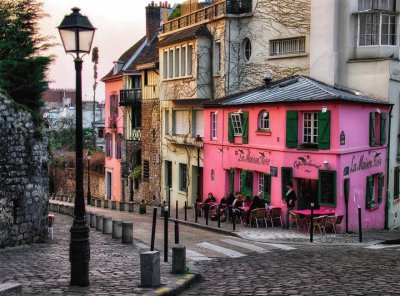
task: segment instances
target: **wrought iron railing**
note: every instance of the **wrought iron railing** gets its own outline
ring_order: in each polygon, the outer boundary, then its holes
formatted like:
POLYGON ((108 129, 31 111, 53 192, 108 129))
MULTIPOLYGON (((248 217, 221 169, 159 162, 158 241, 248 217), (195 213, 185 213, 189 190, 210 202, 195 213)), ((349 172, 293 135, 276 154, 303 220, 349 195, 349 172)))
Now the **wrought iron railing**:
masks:
POLYGON ((139 105, 141 104, 142 96, 142 89, 140 88, 137 88, 133 89, 126 89, 120 90, 120 101, 119 105, 122 106, 126 106, 139 105))
POLYGON ((135 128, 133 129, 127 129, 127 140, 132 141, 141 141, 141 129, 135 128))

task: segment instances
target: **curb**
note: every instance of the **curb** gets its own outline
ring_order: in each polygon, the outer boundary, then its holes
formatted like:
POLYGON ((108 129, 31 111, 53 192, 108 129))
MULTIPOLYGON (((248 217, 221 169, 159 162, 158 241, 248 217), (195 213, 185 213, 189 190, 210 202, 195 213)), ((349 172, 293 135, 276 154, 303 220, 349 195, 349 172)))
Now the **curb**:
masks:
POLYGON ((181 276, 176 279, 175 283, 170 286, 161 287, 149 292, 145 293, 144 296, 171 296, 180 294, 182 292, 187 289, 192 285, 197 282, 201 281, 201 276, 197 273, 193 273, 189 272, 181 276))

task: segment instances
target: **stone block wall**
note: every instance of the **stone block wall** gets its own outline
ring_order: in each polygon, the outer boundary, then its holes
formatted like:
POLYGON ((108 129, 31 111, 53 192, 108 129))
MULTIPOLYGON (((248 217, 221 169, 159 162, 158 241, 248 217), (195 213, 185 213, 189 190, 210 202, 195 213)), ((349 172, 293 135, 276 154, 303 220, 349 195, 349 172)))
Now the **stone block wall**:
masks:
POLYGON ((0 211, 0 247, 13 246, 28 243, 45 241, 47 235, 48 195, 49 188, 48 167, 49 154, 48 149, 48 139, 38 131, 33 122, 30 113, 22 109, 0 92, 0 211))

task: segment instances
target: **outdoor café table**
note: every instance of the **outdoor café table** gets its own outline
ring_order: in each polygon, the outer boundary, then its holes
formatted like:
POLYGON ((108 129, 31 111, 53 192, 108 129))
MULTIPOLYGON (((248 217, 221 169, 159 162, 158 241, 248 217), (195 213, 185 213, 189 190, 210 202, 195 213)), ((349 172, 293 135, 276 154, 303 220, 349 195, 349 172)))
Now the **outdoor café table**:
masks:
MULTIPOLYGON (((324 215, 331 216, 335 215, 335 211, 334 210, 324 209, 316 209, 312 212, 314 212, 314 216, 319 216, 324 215)), ((311 211, 310 209, 307 209, 303 210, 293 210, 293 212, 297 214, 307 216, 305 217, 310 217, 311 215, 311 211)))

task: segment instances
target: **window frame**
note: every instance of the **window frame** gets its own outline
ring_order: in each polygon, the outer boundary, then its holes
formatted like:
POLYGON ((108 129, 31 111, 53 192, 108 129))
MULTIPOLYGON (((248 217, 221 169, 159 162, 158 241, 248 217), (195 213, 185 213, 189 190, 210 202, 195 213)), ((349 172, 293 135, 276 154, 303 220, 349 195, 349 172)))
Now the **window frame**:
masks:
POLYGON ((231 117, 232 123, 233 132, 234 136, 238 136, 239 137, 243 135, 242 114, 240 113, 231 113, 231 117))
POLYGON ((218 132, 218 124, 217 119, 218 121, 218 116, 217 112, 211 112, 210 117, 210 125, 211 133, 210 131, 211 140, 217 140, 218 132))
POLYGON ((396 200, 400 197, 400 166, 398 166, 394 168, 394 174, 393 193, 393 199, 396 200))
POLYGON ((186 109, 173 109, 172 112, 172 122, 173 126, 172 135, 177 136, 183 136, 190 135, 191 133, 190 129, 191 125, 190 118, 190 110, 186 109), (183 123, 185 123, 186 123, 186 127, 184 124, 182 124, 182 133, 177 133, 176 119, 177 117, 176 116, 177 112, 187 112, 184 114, 186 115, 182 117, 183 119, 183 123), (187 116, 187 122, 185 122, 185 116, 187 116))
POLYGON ((258 120, 258 130, 263 131, 270 131, 270 115, 268 111, 267 110, 263 110, 259 113, 258 120), (266 113, 268 118, 266 118, 264 116, 266 113))
POLYGON ((216 40, 214 44, 214 75, 220 75, 221 71, 221 42, 220 40, 216 40))
POLYGON ((179 163, 179 190, 182 191, 186 192, 188 188, 187 187, 187 164, 183 163, 179 163))
POLYGON ((358 10, 361 11, 376 10, 376 9, 380 10, 391 11, 395 11, 396 7, 396 1, 394 0, 359 0, 358 3, 358 10), (387 2, 386 3, 386 8, 382 7, 383 5, 383 1, 387 2))
POLYGON ((249 62, 252 54, 252 49, 251 40, 247 37, 245 38, 244 38, 242 43, 243 53, 244 60, 247 62, 249 62))
POLYGON ((383 197, 384 179, 385 178, 383 173, 376 173, 371 175, 367 176, 366 193, 366 208, 371 210, 378 207, 382 204, 383 197), (370 192, 369 187, 369 183, 372 178, 372 189, 370 192))
POLYGON ((302 112, 303 117, 302 122, 302 145, 317 145, 319 144, 318 140, 318 127, 319 129, 318 122, 318 112, 316 111, 304 111, 306 112, 302 112), (312 118, 310 120, 311 125, 310 127, 305 127, 306 120, 305 116, 309 114, 311 114, 312 118), (307 130, 310 130, 310 135, 306 134, 306 129, 307 128, 307 130), (311 137, 311 141, 306 140, 306 137, 311 137), (316 122, 316 127, 315 125, 316 122))
MULTIPOLYGON (((399 39, 398 34, 398 17, 395 13, 385 12, 374 12, 372 13, 359 13, 358 16, 357 42, 357 46, 360 47, 388 46, 398 46, 399 39), (365 23, 368 17, 374 18, 378 17, 378 20, 376 24, 371 23, 370 25, 374 25, 377 31, 375 34, 369 34, 361 32, 367 30, 364 26, 363 21, 364 16, 366 18, 365 23), (394 24, 391 22, 386 23, 387 27, 387 34, 384 35, 387 36, 387 41, 384 45, 382 35, 383 37, 383 25, 384 27, 383 18, 388 16, 389 20, 394 17, 394 24), (371 42, 366 42, 365 37, 371 35, 371 41, 371 42), (394 32, 390 33, 391 32, 390 28, 394 25, 394 32), (392 45, 389 41, 393 38, 395 39, 392 45), (375 44, 373 44, 372 40, 374 40, 377 39, 375 44), (363 38, 365 42, 362 42, 363 38)), ((369 24, 367 23, 364 25, 366 26, 369 24)))
POLYGON ((271 57, 288 55, 292 55, 305 54, 306 52, 306 37, 304 36, 299 36, 297 37, 274 39, 269 41, 269 54, 271 57), (283 44, 285 43, 289 43, 292 42, 294 43, 291 45, 283 44), (291 50, 287 50, 286 48, 291 48, 291 50))

